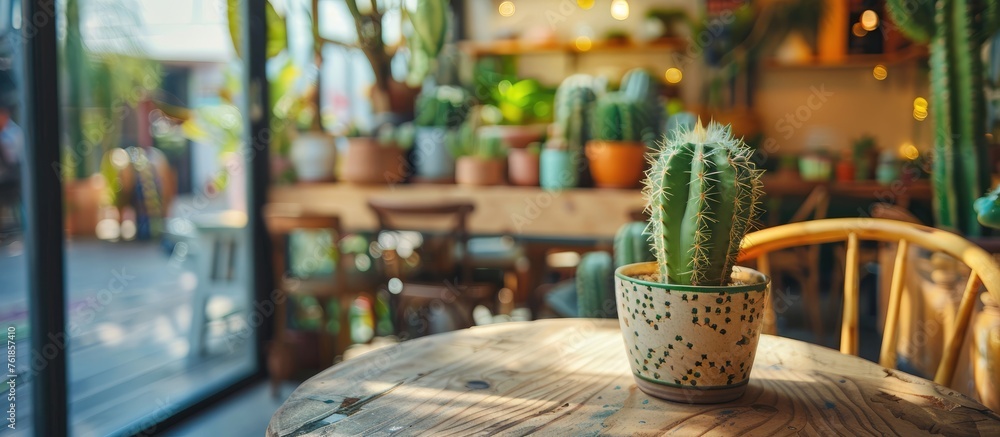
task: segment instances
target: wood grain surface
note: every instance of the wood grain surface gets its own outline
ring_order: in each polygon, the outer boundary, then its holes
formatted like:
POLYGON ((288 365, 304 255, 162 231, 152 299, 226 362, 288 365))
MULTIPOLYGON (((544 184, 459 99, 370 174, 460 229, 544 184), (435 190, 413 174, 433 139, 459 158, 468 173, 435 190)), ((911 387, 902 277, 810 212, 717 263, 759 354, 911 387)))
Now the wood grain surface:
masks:
POLYGON ((267 430, 267 436, 330 435, 522 435, 533 433, 556 435, 903 435, 1000 435, 1000 416, 957 392, 899 371, 889 370, 863 359, 794 340, 765 335, 761 339, 748 390, 742 398, 726 404, 688 405, 658 400, 639 391, 632 380, 617 320, 560 319, 493 325, 424 338, 377 350, 333 367, 303 383, 274 415, 267 430))

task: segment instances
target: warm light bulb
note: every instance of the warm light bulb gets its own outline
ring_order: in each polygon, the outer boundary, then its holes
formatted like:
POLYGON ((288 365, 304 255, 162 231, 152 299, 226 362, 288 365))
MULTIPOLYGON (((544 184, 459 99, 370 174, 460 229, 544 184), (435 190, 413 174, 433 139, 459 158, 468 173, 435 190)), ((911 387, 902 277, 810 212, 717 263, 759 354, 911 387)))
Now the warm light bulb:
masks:
POLYGON ((668 83, 673 84, 677 84, 682 80, 683 76, 682 71, 677 68, 673 67, 666 70, 665 75, 665 79, 668 83))
POLYGON ((878 14, 874 11, 869 9, 863 12, 860 19, 860 23, 864 30, 868 31, 872 31, 877 28, 879 23, 879 19, 878 14))
POLYGON ((914 109, 922 109, 926 110, 928 107, 928 102, 925 98, 921 97, 916 97, 918 98, 915 98, 913 103, 914 109))
POLYGON ((586 51, 590 50, 592 46, 592 42, 590 38, 586 36, 578 36, 575 41, 575 47, 580 51, 586 51))
POLYGON ((881 81, 887 78, 887 70, 885 66, 881 64, 877 64, 873 69, 873 74, 874 78, 881 81))
POLYGON ((577 0, 577 2, 578 6, 582 9, 587 10, 591 9, 594 5, 595 1, 593 0, 577 0))
POLYGON ((899 150, 900 155, 910 160, 916 160, 919 156, 919 150, 911 143, 904 143, 899 150))
POLYGON ((515 7, 513 1, 503 1, 499 6, 498 10, 500 15, 504 17, 509 17, 513 15, 515 11, 515 7))
POLYGON ((626 20, 629 16, 629 5, 627 0, 613 0, 611 4, 611 15, 614 19, 619 20, 626 20))
POLYGON ((914 108, 913 112, 913 116, 915 120, 920 121, 922 121, 926 119, 928 115, 928 111, 926 109, 914 108))
POLYGON ((852 27, 852 31, 853 35, 860 38, 866 36, 868 32, 868 31, 864 29, 863 25, 860 23, 855 23, 852 27))

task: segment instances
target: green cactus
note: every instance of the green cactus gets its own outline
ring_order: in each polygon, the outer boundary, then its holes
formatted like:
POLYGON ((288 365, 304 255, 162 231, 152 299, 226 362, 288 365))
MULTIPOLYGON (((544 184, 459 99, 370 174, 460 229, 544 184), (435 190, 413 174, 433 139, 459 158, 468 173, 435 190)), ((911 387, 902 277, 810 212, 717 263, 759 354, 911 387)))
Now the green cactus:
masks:
POLYGON ((648 228, 662 283, 707 286, 727 285, 743 238, 760 214, 759 202, 762 192, 761 171, 749 160, 752 152, 741 140, 733 138, 730 127, 711 122, 705 130, 699 121, 693 131, 682 127, 667 138, 648 173, 644 192, 650 217, 648 228))
POLYGON ((649 125, 648 117, 642 106, 637 102, 630 99, 620 92, 612 92, 601 96, 598 100, 592 125, 593 130, 592 135, 593 139, 608 141, 623 141, 634 142, 643 140, 643 132, 649 125))
POLYGON ((648 70, 637 68, 627 72, 623 77, 620 90, 628 99, 639 103, 642 107, 641 115, 645 117, 643 121, 642 136, 644 142, 651 144, 662 136, 662 132, 664 121, 664 107, 661 101, 661 94, 663 86, 658 77, 651 74, 648 70))
POLYGON ((577 315, 581 317, 608 318, 616 317, 614 301, 613 270, 612 258, 609 253, 601 251, 587 253, 583 255, 577 268, 576 279, 577 303, 577 315))
POLYGON ((973 236, 981 235, 982 231, 972 206, 976 198, 988 189, 990 173, 986 137, 985 105, 983 87, 983 63, 980 55, 983 44, 1000 28, 1000 4, 992 0, 888 0, 885 5, 890 15, 904 35, 917 42, 929 44, 930 54, 931 95, 929 108, 934 117, 936 130, 932 179, 934 190, 934 211, 938 226, 973 236))
POLYGON ((577 74, 567 78, 562 82, 557 90, 554 103, 555 109, 555 122, 558 131, 564 133, 566 150, 581 151, 586 143, 590 138, 590 124, 593 117, 594 108, 597 100, 604 90, 604 83, 590 75, 577 74))
POLYGON ((614 237, 614 259, 616 267, 635 263, 653 261, 654 257, 649 243, 649 234, 646 233, 646 224, 643 222, 630 222, 619 228, 614 237))

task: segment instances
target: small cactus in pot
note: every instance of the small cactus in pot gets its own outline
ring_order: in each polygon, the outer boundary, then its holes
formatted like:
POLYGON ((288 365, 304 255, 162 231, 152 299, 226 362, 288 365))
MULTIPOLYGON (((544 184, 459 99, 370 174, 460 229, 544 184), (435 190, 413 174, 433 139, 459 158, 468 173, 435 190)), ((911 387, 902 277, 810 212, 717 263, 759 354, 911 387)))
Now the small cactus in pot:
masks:
POLYGON ((615 271, 616 303, 629 361, 639 388, 652 395, 670 400, 692 403, 724 402, 741 396, 749 380, 767 297, 769 280, 764 274, 735 265, 741 242, 760 214, 759 203, 762 193, 761 173, 750 160, 750 149, 740 140, 733 138, 730 128, 714 123, 705 128, 699 122, 692 131, 682 127, 670 134, 651 163, 644 192, 650 217, 646 229, 656 261, 622 266, 615 271))
POLYGON ((599 98, 592 123, 592 139, 586 144, 586 155, 589 161, 590 171, 596 186, 610 188, 629 188, 637 186, 642 179, 647 148, 643 141, 643 132, 650 124, 643 105, 620 92, 611 92, 599 98))

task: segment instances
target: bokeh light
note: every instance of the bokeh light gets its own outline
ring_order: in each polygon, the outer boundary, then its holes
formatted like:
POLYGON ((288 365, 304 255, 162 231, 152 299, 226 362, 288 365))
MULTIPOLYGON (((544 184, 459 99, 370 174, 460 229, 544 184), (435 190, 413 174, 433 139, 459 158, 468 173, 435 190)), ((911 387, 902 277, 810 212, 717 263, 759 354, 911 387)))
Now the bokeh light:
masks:
POLYGON ((917 159, 919 156, 919 150, 911 143, 905 143, 900 146, 899 152, 901 156, 905 157, 906 159, 913 160, 917 159))
POLYGON ((589 10, 590 9, 594 6, 595 2, 594 0, 577 0, 577 3, 579 7, 585 10, 589 10))
POLYGON ((881 64, 877 64, 873 69, 873 77, 878 80, 883 80, 887 78, 887 68, 881 64))
POLYGON ((860 23, 864 30, 869 31, 875 30, 878 26, 879 22, 879 18, 877 13, 873 10, 868 9, 863 12, 860 19, 860 23))
POLYGON ((499 10, 500 15, 504 17, 508 17, 512 16, 515 12, 515 4, 511 1, 503 1, 499 6, 498 10, 499 10))
POLYGON ((664 76, 666 81, 671 84, 676 84, 680 82, 683 78, 683 74, 681 70, 672 66, 671 68, 667 69, 664 76))
POLYGON ((574 43, 577 50, 582 51, 589 51, 592 47, 592 42, 590 38, 586 36, 580 36, 576 38, 574 43))
POLYGON ((619 20, 624 20, 628 18, 630 13, 630 9, 629 4, 626 0, 613 0, 611 4, 611 15, 614 19, 619 20))

